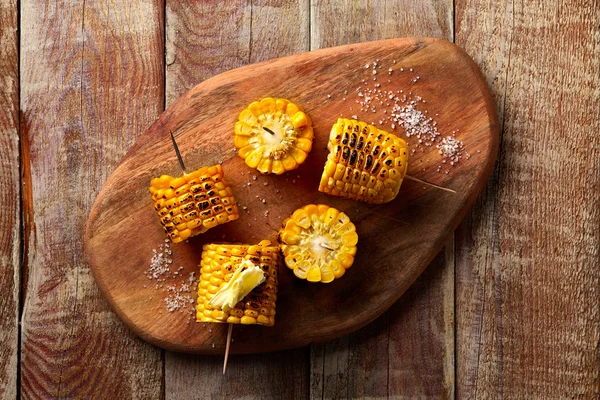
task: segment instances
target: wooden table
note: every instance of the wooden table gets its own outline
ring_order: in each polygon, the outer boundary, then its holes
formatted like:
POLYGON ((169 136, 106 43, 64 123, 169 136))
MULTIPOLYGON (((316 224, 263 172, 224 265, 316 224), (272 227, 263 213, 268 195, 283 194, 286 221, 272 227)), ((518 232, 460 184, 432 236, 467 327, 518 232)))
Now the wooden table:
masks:
POLYGON ((2 201, 0 259, 0 398, 51 398, 340 398, 599 398, 600 387, 600 1, 543 0, 504 3, 491 0, 437 0, 350 2, 235 1, 214 2, 117 0, 83 1, 0 0, 0 197, 2 201), (400 300, 378 320, 353 334, 324 344, 273 354, 232 357, 226 377, 220 373, 222 359, 164 352, 139 340, 117 319, 99 293, 81 248, 84 225, 97 192, 128 148, 174 99, 193 85, 221 71, 262 60, 334 45, 403 36, 435 36, 454 41, 472 56, 486 76, 496 102, 502 128, 501 146, 495 171, 488 186, 445 250, 400 300))

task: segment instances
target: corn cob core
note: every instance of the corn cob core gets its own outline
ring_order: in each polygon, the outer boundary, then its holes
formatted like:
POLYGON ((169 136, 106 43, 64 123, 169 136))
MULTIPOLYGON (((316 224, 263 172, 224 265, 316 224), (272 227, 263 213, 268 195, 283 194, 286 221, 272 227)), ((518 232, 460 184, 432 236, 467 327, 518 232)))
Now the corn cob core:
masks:
POLYGON ((313 133, 312 122, 299 106, 285 99, 268 97, 258 101, 253 102, 239 114, 239 119, 234 128, 234 144, 238 150, 238 154, 251 168, 255 168, 264 174, 280 174, 296 168, 304 162, 312 147, 313 133))
POLYGON ((221 164, 210 167, 204 167, 178 178, 167 175, 152 179, 150 189, 154 206, 157 211, 164 231, 173 242, 177 243, 204 232, 213 227, 239 218, 239 211, 231 187, 227 185, 221 164))
POLYGON ((204 244, 200 266, 200 280, 198 288, 197 321, 202 322, 230 323, 239 324, 256 324, 268 326, 274 326, 275 304, 277 297, 277 287, 278 283, 277 268, 279 260, 279 247, 271 245, 271 241, 265 240, 256 245, 230 244, 204 244), (264 271, 266 281, 255 288, 245 297, 232 308, 225 312, 210 305, 209 301, 219 290, 224 284, 230 280, 236 270, 244 260, 249 260, 264 271))
POLYGON ((406 142, 401 138, 360 121, 340 118, 332 128, 328 144, 329 153, 319 186, 319 191, 344 198, 375 204, 385 203, 394 199, 397 195, 407 170, 408 160, 408 150, 406 142))
POLYGON ((357 249, 358 236, 354 225, 346 214, 326 205, 319 205, 309 204, 297 210, 283 222, 283 228, 278 235, 285 263, 288 268, 292 269, 296 277, 310 281, 327 283, 344 275, 346 269, 352 266, 357 249))

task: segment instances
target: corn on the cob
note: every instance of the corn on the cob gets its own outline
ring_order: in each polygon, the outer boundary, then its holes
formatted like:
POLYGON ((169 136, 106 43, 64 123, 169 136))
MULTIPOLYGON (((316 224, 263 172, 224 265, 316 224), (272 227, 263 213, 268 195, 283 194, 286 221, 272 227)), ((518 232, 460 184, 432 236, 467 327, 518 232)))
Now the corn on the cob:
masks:
POLYGON ((258 169, 263 174, 280 174, 294 169, 304 162, 312 147, 313 133, 312 122, 299 106, 285 99, 268 97, 259 101, 255 101, 240 113, 239 118, 235 126, 234 144, 238 150, 238 154, 250 167, 258 169))
POLYGON ((173 242, 177 243, 204 232, 213 227, 239 218, 239 211, 231 187, 227 185, 221 164, 210 167, 204 167, 178 178, 167 175, 152 179, 150 189, 154 206, 158 213, 164 231, 173 242))
POLYGON ((310 204, 299 209, 283 222, 283 228, 279 234, 279 240, 285 263, 294 273, 298 278, 310 281, 327 283, 343 276, 345 272, 353 263, 357 248, 358 236, 354 225, 346 214, 326 205, 318 205, 310 204))
POLYGON ((200 282, 198 287, 197 322, 209 322, 243 324, 256 324, 268 326, 274 326, 275 306, 277 297, 279 252, 279 247, 271 245, 271 241, 265 240, 256 245, 220 244, 208 244, 203 247, 200 269, 200 282), (247 259, 262 269, 266 280, 255 288, 232 308, 226 310, 218 309, 209 303, 213 297, 232 277, 236 271, 247 259))
POLYGON ((357 200, 375 204, 385 203, 394 199, 397 195, 407 170, 408 158, 408 149, 405 141, 392 134, 360 121, 340 118, 332 128, 328 144, 329 153, 319 186, 319 191, 349 199, 357 200))

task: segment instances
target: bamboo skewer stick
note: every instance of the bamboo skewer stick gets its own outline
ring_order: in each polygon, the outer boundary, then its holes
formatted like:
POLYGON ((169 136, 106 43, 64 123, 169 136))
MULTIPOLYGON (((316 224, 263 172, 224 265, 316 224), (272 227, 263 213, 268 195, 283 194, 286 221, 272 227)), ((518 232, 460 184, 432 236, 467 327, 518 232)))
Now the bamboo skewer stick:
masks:
POLYGON ((228 329, 227 340, 223 366, 223 375, 225 375, 226 371, 229 353, 231 340, 233 326, 234 325, 230 323, 228 329))
MULTIPOLYGON (((229 324, 228 330, 226 348, 224 357, 223 370, 223 375, 225 374, 226 370, 229 353, 232 333, 233 324, 229 324)), ((172 131, 170 131, 171 140, 181 168, 185 176, 186 174, 186 169, 182 157, 172 131)))
POLYGON ((405 178, 409 180, 410 180, 424 184, 434 187, 438 189, 453 193, 457 193, 454 190, 437 185, 420 179, 413 177, 409 175, 405 175, 405 178))

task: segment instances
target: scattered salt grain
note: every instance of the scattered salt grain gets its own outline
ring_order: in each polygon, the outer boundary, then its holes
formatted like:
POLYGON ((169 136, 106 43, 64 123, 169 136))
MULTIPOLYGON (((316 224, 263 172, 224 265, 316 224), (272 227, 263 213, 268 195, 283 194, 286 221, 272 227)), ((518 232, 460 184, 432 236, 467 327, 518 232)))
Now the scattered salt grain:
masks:
POLYGON ((170 257, 172 253, 167 239, 164 245, 160 244, 157 249, 152 249, 152 256, 149 267, 144 273, 147 278, 154 281, 156 290, 160 290, 166 293, 163 299, 167 312, 173 312, 178 311, 193 314, 194 309, 193 305, 194 301, 192 297, 197 282, 194 272, 190 273, 187 280, 181 281, 181 273, 183 266, 172 272, 171 267, 173 261, 170 257), (165 285, 161 284, 165 281, 165 285))

